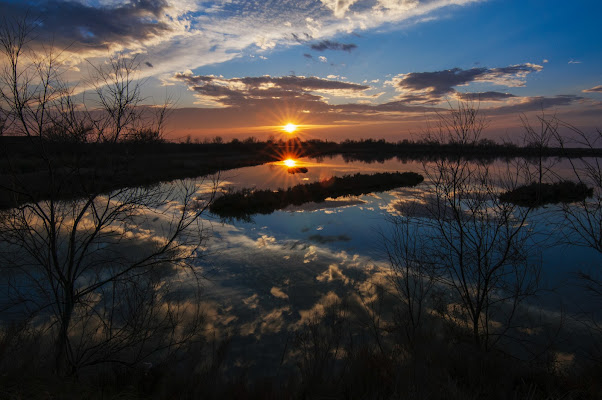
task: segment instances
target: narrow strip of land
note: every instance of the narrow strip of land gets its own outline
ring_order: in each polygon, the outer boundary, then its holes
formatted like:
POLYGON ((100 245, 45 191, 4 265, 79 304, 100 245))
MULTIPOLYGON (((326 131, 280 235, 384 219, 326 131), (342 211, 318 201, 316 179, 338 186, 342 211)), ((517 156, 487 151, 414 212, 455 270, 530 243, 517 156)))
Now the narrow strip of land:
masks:
POLYGON ((396 173, 357 174, 340 177, 334 177, 324 180, 307 184, 300 184, 287 189, 271 190, 259 190, 243 189, 238 191, 225 193, 214 201, 210 207, 211 212, 225 219, 237 219, 248 220, 252 214, 268 214, 291 205, 300 205, 310 202, 323 202, 326 198, 359 195, 390 190, 400 187, 416 186, 424 180, 422 175, 413 172, 396 173))

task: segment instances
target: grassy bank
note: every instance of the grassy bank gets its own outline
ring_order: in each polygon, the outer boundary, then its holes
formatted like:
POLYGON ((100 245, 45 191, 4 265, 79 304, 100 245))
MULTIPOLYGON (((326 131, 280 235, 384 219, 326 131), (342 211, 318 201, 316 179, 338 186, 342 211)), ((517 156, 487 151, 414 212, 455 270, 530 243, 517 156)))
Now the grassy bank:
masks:
POLYGON ((214 201, 210 208, 211 212, 223 218, 247 219, 254 214, 268 214, 291 205, 300 205, 310 202, 322 202, 329 197, 334 198, 342 196, 354 196, 394 189, 400 187, 416 186, 424 180, 423 176, 412 172, 396 173, 358 174, 331 178, 317 182, 306 184, 300 184, 287 189, 280 189, 276 191, 268 190, 256 190, 244 189, 234 192, 226 193, 214 201))

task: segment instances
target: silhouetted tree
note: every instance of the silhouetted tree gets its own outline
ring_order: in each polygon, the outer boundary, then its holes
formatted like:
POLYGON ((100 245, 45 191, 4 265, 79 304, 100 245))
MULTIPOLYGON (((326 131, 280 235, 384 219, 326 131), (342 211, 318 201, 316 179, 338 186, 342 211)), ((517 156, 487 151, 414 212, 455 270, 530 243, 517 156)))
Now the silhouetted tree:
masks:
POLYGON ((394 218, 393 233, 387 244, 393 269, 400 278, 400 292, 408 304, 413 299, 414 308, 408 312, 416 318, 420 315, 421 299, 431 287, 434 276, 457 296, 457 305, 450 305, 449 312, 455 310, 460 317, 455 322, 468 322, 475 345, 486 350, 509 329, 520 302, 536 292, 539 268, 530 259, 530 232, 526 227, 530 210, 500 201, 499 194, 509 187, 517 184, 516 179, 503 181, 500 177, 518 176, 493 171, 488 164, 468 160, 462 156, 464 150, 477 144, 487 122, 470 103, 459 103, 457 107, 453 107, 436 122, 434 130, 426 133, 429 140, 452 143, 457 146, 457 157, 448 160, 440 159, 424 164, 425 183, 424 196, 420 201, 424 210, 423 218, 414 218, 413 236, 409 236, 410 229, 404 220, 394 218), (493 320, 500 323, 501 328, 492 330, 493 320))
MULTIPOLYGON (((28 137, 33 157, 41 162, 47 187, 42 201, 38 201, 37 188, 22 181, 18 171, 3 171, 3 182, 9 182, 0 188, 6 196, 15 195, 12 208, 0 211, 0 268, 4 291, 3 307, 20 315, 51 338, 55 370, 62 374, 76 373, 80 368, 104 362, 132 364, 157 351, 172 351, 198 335, 201 315, 197 299, 199 277, 190 263, 200 255, 200 246, 208 236, 199 218, 212 201, 216 186, 208 183, 208 195, 201 198, 197 195, 198 182, 184 182, 103 192, 98 183, 102 180, 119 180, 128 167, 128 159, 116 159, 102 166, 87 165, 75 155, 68 161, 56 159, 47 148, 47 139, 57 137, 86 141, 92 130, 96 141, 116 142, 140 123, 140 112, 136 107, 141 100, 139 83, 135 81, 136 60, 118 56, 111 58, 108 67, 96 67, 96 89, 102 118, 94 120, 89 113, 76 113, 71 91, 61 78, 61 62, 54 49, 49 48, 41 55, 29 47, 33 26, 26 18, 17 21, 3 21, 0 27, 0 51, 4 68, 0 76, 0 100, 6 113, 10 132, 28 137), (176 289, 190 293, 190 298, 178 297, 175 286, 178 281, 187 284, 176 289), (64 200, 64 188, 74 189, 70 200, 64 200), (83 171, 101 167, 90 174, 83 171)), ((164 106, 151 133, 160 132, 166 115, 164 106)), ((4 153, 4 157, 10 162, 11 155, 4 153)))

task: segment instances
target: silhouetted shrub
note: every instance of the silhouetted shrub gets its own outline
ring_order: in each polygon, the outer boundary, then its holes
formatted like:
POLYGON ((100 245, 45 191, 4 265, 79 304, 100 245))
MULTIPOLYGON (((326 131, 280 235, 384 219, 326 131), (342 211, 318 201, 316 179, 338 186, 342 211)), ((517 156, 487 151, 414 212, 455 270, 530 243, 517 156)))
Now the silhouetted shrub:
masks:
POLYGON ((535 207, 547 204, 564 203, 568 203, 582 201, 593 195, 593 189, 588 187, 582 183, 577 183, 569 181, 563 181, 552 183, 532 183, 501 194, 500 201, 527 207, 535 207))

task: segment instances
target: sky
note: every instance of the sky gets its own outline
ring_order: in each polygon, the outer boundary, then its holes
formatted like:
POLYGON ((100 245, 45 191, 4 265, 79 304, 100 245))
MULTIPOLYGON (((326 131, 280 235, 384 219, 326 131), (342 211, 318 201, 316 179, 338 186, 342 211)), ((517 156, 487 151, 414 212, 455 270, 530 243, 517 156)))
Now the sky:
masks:
POLYGON ((177 101, 168 126, 170 139, 214 137, 264 137, 286 135, 280 127, 288 123, 300 125, 296 135, 309 139, 382 138, 396 140, 414 137, 424 130, 425 122, 462 100, 472 100, 490 120, 488 134, 495 138, 519 138, 522 114, 533 120, 543 112, 587 129, 602 127, 602 45, 599 29, 602 2, 596 1, 523 0, 229 0, 209 1, 189 0, 0 0, 0 13, 10 20, 27 12, 38 19, 34 44, 51 43, 62 50, 72 83, 84 82, 90 64, 99 65, 112 55, 137 56, 146 102, 160 104, 167 95, 177 101))

